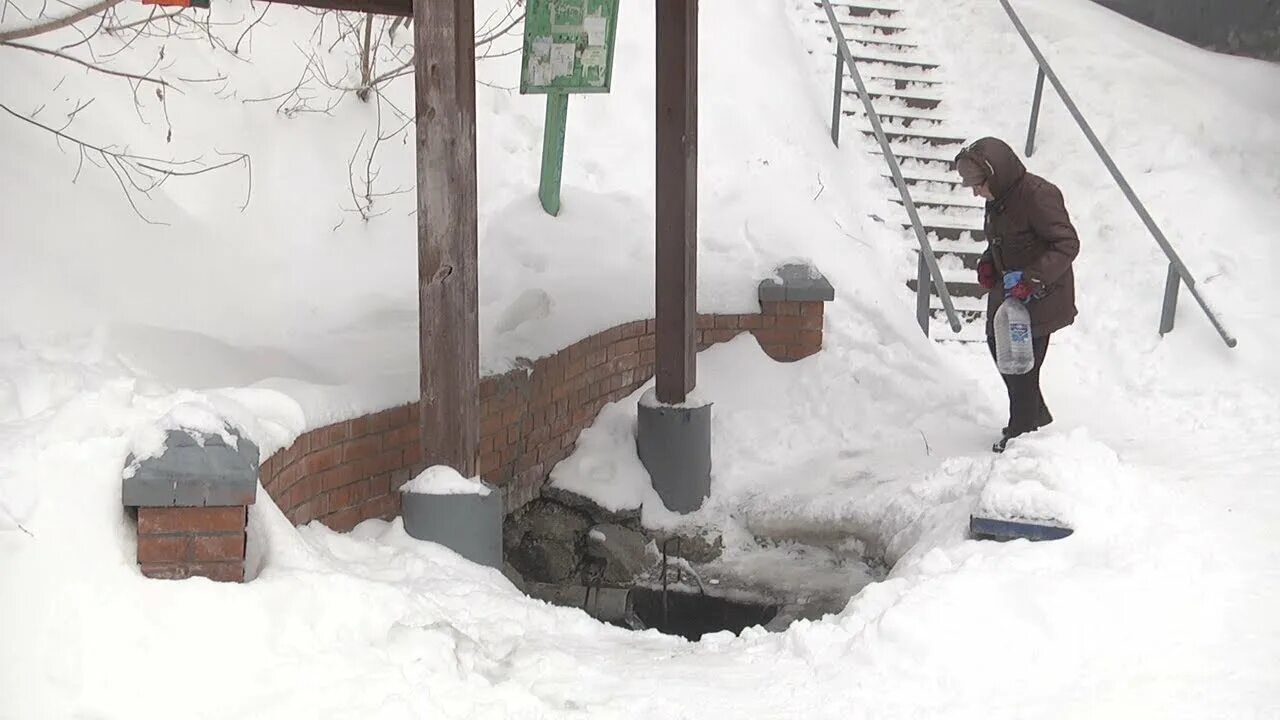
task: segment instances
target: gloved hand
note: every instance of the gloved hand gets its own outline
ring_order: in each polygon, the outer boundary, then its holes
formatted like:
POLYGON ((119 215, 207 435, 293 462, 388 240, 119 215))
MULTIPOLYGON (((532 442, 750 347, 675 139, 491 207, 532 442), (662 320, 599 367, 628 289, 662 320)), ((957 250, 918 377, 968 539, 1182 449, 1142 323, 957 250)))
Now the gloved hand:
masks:
POLYGON ((1005 292, 1005 297, 1013 297, 1024 303, 1028 301, 1034 292, 1032 286, 1023 277, 1023 271, 1012 271, 1005 274, 1003 278, 1003 285, 1005 292))
POLYGON ((977 269, 977 276, 978 282, 984 289, 989 290, 995 286, 996 282, 996 271, 993 263, 989 261, 984 260, 979 262, 977 269))

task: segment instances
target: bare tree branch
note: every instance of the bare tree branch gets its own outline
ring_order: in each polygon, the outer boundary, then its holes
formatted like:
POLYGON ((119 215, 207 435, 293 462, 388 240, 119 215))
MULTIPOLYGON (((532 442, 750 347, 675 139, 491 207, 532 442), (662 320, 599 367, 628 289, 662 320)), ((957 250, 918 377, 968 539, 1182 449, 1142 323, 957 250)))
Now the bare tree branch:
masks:
MULTIPOLYGON (((23 122, 52 134, 60 141, 66 141, 75 145, 79 154, 79 161, 73 182, 77 179, 86 159, 97 167, 104 167, 111 172, 133 210, 147 224, 167 224, 149 219, 136 204, 135 192, 145 196, 172 177, 186 177, 204 174, 243 162, 249 173, 249 188, 251 193, 251 162, 248 155, 220 153, 229 160, 213 165, 204 164, 200 158, 178 161, 148 157, 86 142, 14 111, 1 103, 0 110, 23 122), (95 161, 94 154, 102 164, 95 161)), ((243 209, 248 205, 248 195, 243 209)))
POLYGON ((0 46, 16 48, 55 57, 76 63, 91 70, 105 74, 143 82, 152 83, 166 87, 172 87, 169 83, 162 79, 137 74, 111 70, 57 51, 47 49, 15 42, 0 42, 0 46))
POLYGON ((0 32, 0 42, 6 42, 31 37, 67 27, 119 4, 123 0, 99 0, 99 2, 64 17, 24 28, 0 32))

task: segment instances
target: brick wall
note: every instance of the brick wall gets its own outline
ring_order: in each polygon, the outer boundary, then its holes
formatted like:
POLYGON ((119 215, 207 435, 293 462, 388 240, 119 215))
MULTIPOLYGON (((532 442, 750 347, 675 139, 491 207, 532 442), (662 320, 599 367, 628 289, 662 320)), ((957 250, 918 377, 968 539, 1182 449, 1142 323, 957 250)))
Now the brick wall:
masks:
MULTIPOLYGON (((645 383, 654 373, 654 320, 641 320, 620 325, 584 339, 525 368, 480 379, 481 417, 478 471, 485 480, 503 491, 504 512, 510 512, 536 497, 554 465, 571 453, 577 438, 606 404, 625 398, 645 383)), ((342 532, 371 517, 391 518, 399 514, 399 488, 422 469, 417 404, 395 408, 313 430, 262 463, 260 476, 267 491, 295 525, 315 520, 342 532)), ((787 362, 810 356, 822 348, 823 301, 765 301, 760 313, 699 315, 696 333, 699 350, 750 331, 772 359, 787 362)))

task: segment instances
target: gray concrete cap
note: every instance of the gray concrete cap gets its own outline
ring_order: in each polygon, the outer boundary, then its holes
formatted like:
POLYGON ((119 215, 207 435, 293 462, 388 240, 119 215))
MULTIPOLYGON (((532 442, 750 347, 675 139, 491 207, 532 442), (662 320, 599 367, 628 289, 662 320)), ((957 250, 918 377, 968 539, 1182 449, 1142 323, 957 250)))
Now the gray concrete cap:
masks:
MULTIPOLYGON (((250 505, 255 502, 259 465, 259 449, 254 443, 231 431, 237 447, 228 446, 218 434, 206 437, 202 446, 189 431, 171 429, 167 434, 165 451, 159 456, 140 461, 132 476, 122 480, 122 500, 126 507, 184 507, 250 505)), ((131 456, 127 464, 132 465, 134 461, 131 456)))
POLYGON ((792 301, 799 302, 821 301, 825 302, 834 300, 834 288, 826 278, 815 268, 806 264, 793 263, 780 266, 775 272, 776 277, 763 280, 759 283, 758 293, 760 302, 792 301))

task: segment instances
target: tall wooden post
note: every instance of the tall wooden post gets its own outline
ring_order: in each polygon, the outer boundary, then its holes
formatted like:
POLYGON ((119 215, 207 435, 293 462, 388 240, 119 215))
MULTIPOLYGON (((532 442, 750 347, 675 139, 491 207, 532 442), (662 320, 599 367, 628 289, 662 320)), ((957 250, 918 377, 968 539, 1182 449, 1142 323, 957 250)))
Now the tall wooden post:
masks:
POLYGON ((697 160, 697 0, 656 0, 656 240, 655 357, 656 390, 659 403, 681 404, 696 384, 697 160))
POLYGON ((479 431, 479 358, 477 297, 477 226, 475 136, 474 0, 413 0, 415 51, 418 252, 419 256, 421 432, 426 465, 449 465, 466 477, 475 476, 479 431))

